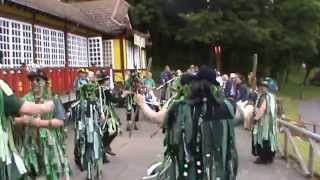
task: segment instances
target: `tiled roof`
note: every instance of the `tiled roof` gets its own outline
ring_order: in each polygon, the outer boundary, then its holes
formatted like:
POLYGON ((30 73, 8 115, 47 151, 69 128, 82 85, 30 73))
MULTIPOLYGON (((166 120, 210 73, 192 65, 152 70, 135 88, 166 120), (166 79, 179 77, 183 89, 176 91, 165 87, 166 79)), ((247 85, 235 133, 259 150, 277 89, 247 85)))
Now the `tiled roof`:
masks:
POLYGON ((95 0, 91 1, 87 1, 74 3, 71 4, 79 8, 84 12, 87 14, 102 26, 103 26, 111 32, 114 31, 121 31, 127 29, 127 30, 131 29, 131 26, 128 14, 129 7, 130 5, 124 0, 95 0))
MULTIPOLYGON (((58 17, 59 18, 67 20, 81 25, 87 27, 109 34, 114 33, 113 31, 116 30, 113 25, 106 24, 102 24, 100 18, 98 18, 94 16, 88 14, 87 11, 85 13, 83 8, 78 8, 82 6, 70 4, 58 1, 59 0, 8 0, 16 4, 18 4, 22 6, 28 7, 35 10, 58 17)), ((97 12, 104 10, 103 8, 98 8, 97 12)), ((113 1, 117 1, 115 0, 106 0, 106 2, 113 1)), ((96 6, 98 7, 103 6, 105 7, 105 4, 101 5, 96 6)), ((112 8, 109 10, 107 10, 112 12, 112 8)), ((108 8, 109 9, 109 5, 108 8)))

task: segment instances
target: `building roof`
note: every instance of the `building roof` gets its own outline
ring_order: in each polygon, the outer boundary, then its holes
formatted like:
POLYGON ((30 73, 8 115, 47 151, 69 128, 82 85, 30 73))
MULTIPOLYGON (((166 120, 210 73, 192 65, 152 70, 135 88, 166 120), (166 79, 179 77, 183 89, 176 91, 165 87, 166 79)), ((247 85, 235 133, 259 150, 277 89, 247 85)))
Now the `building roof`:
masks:
MULTIPOLYGON (((97 30, 105 33, 112 34, 114 33, 111 28, 106 28, 106 26, 100 23, 98 23, 99 19, 96 19, 92 16, 88 16, 88 14, 81 9, 71 4, 66 3, 58 1, 59 0, 8 0, 16 4, 30 8, 41 12, 55 16, 59 18, 67 20, 77 24, 97 30)), ((109 1, 113 1, 111 0, 106 0, 109 1)))
POLYGON ((87 1, 72 3, 74 6, 79 8, 98 23, 100 24, 98 25, 104 26, 107 30, 111 32, 127 30, 132 30, 132 28, 128 14, 128 12, 130 5, 124 0, 95 0, 91 1, 87 1))

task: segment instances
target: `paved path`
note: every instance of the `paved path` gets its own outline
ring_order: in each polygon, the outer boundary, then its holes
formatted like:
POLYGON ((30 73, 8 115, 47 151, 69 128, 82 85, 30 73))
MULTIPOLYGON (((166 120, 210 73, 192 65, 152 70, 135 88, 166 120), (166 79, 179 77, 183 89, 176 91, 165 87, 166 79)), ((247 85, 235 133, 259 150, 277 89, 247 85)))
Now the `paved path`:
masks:
MULTIPOLYGON (((103 180, 140 180, 142 176, 144 176, 148 167, 153 163, 161 160, 163 150, 162 145, 163 135, 159 134, 151 139, 150 135, 158 128, 154 125, 146 122, 141 122, 140 127, 141 127, 140 131, 135 131, 130 140, 126 132, 121 136, 117 137, 112 146, 113 149, 118 155, 110 158, 112 162, 103 166, 104 174, 103 180)), ((238 128, 236 132, 237 136, 237 143, 239 154, 239 167, 238 180, 299 180, 304 179, 298 172, 296 167, 289 166, 286 162, 277 158, 272 165, 256 165, 252 162, 256 159, 250 154, 251 142, 249 133, 238 128)), ((85 179, 85 173, 78 170, 73 161, 73 135, 72 130, 69 131, 68 146, 68 153, 70 161, 74 170, 74 175, 71 179, 78 180, 85 179)), ((119 113, 122 117, 124 113, 120 111, 119 113)))
POLYGON ((300 104, 299 111, 304 121, 313 123, 317 123, 320 124, 320 98, 316 98, 306 101, 302 101, 300 104))

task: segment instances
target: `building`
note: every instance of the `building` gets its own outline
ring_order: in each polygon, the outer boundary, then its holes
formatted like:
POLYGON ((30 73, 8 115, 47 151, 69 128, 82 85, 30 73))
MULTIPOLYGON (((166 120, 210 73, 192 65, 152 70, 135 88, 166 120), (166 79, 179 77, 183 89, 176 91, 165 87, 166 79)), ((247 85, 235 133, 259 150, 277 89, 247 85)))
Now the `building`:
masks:
POLYGON ((0 49, 4 55, 4 62, 1 66, 0 78, 6 80, 15 90, 17 94, 22 95, 30 89, 30 84, 26 78, 26 73, 23 67, 23 64, 37 63, 46 69, 52 81, 52 87, 55 92, 60 93, 71 91, 73 87, 73 82, 77 74, 77 69, 81 67, 90 67, 94 65, 99 68, 107 68, 111 66, 115 71, 115 77, 117 81, 123 81, 126 70, 135 68, 140 69, 146 69, 145 36, 134 32, 132 28, 128 14, 129 4, 123 0, 99 0, 86 2, 72 3, 66 3, 55 0, 5 0, 0 6, 0 49))
POLYGON ((97 0, 93 1, 85 1, 81 2, 73 3, 72 4, 80 9, 89 16, 97 21, 99 25, 104 26, 110 32, 114 33, 111 38, 107 35, 103 38, 104 56, 105 64, 112 64, 113 69, 115 69, 115 79, 118 81, 124 79, 124 74, 126 70, 135 69, 146 69, 146 52, 145 48, 146 40, 147 36, 139 32, 133 31, 128 14, 128 12, 130 5, 126 1, 122 0, 97 0), (112 54, 107 52, 112 52, 112 54))

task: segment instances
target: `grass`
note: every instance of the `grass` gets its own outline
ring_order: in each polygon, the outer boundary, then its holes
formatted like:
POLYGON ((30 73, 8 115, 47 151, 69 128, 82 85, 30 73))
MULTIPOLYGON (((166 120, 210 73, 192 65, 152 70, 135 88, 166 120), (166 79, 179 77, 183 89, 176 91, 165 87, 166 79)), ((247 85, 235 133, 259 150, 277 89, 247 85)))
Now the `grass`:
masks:
MULTIPOLYGON (((320 98, 320 88, 319 86, 315 86, 309 85, 305 86, 302 84, 304 76, 304 71, 300 68, 292 68, 291 71, 291 75, 290 75, 287 83, 282 86, 278 95, 283 101, 282 101, 285 108, 285 115, 291 119, 296 119, 296 121, 299 117, 299 105, 302 100, 308 100, 314 98, 320 98)), ((313 72, 312 70, 310 77, 312 77, 314 73, 320 70, 320 68, 316 68, 313 72)))
POLYGON ((320 87, 313 86, 307 85, 309 86, 304 86, 300 84, 291 81, 290 83, 290 81, 283 86, 278 94, 278 96, 282 99, 282 103, 283 103, 286 116, 290 118, 288 119, 293 119, 297 120, 299 117, 299 106, 301 102, 301 101, 308 100, 314 98, 320 98, 320 87))
MULTIPOLYGON (((298 147, 300 152, 301 153, 305 163, 308 167, 308 163, 309 157, 308 158, 309 152, 309 144, 304 140, 299 137, 294 137, 294 141, 298 147)), ((319 174, 320 174, 320 157, 317 157, 314 162, 314 168, 316 173, 319 174)), ((296 158, 297 159, 292 146, 289 143, 288 148, 288 152, 291 156, 296 158)), ((279 137, 279 142, 282 146, 284 143, 284 134, 281 134, 279 137)))
MULTIPOLYGON (((302 86, 303 78, 303 71, 295 68, 293 70, 294 73, 289 78, 288 82, 283 86, 278 94, 282 101, 284 107, 285 115, 290 119, 295 120, 299 120, 299 105, 301 101, 320 97, 320 87, 312 86, 302 86)), ((298 147, 305 161, 308 162, 309 147, 309 143, 303 139, 299 137, 294 137, 294 140, 298 147)), ((320 173, 320 157, 318 156, 315 161, 315 172, 320 173)), ((289 154, 294 157, 296 157, 293 150, 291 145, 289 145, 289 154)), ((279 137, 280 144, 283 144, 284 140, 282 133, 279 137)), ((311 76, 317 71, 312 71, 311 76)))

